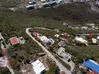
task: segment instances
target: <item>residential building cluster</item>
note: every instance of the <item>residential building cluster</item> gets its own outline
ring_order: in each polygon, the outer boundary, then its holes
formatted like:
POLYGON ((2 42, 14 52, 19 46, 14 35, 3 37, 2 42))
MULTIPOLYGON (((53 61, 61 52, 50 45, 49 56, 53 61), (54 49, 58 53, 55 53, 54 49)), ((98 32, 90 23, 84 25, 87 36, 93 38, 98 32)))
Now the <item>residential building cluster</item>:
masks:
POLYGON ((36 32, 32 32, 32 34, 35 38, 35 39, 40 41, 47 45, 53 45, 55 41, 51 38, 49 38, 45 36, 40 34, 41 33, 36 32))

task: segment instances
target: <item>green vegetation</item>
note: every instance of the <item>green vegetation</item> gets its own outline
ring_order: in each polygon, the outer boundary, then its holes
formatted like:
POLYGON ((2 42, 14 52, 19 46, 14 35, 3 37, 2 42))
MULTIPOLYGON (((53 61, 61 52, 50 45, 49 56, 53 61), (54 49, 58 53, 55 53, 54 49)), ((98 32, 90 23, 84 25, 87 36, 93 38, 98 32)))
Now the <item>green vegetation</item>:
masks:
POLYGON ((6 68, 0 68, 0 74, 11 74, 10 71, 6 68))
POLYGON ((44 29, 33 28, 33 29, 29 31, 33 32, 37 32, 48 37, 53 37, 57 32, 52 29, 48 30, 47 27, 44 31, 44 29))
POLYGON ((37 60, 38 56, 39 58, 38 53, 44 52, 42 50, 35 42, 31 41, 31 39, 27 36, 23 35, 26 37, 24 37, 26 41, 27 42, 23 45, 17 45, 13 46, 8 49, 8 54, 10 58, 9 59, 13 69, 17 70, 18 72, 20 69, 20 65, 21 67, 24 62, 26 64, 30 64, 28 63, 32 60, 37 60), (22 63, 22 62, 23 62, 23 63, 22 63))
POLYGON ((69 71, 71 68, 67 63, 66 63, 59 58, 59 56, 54 56, 66 67, 69 71))
POLYGON ((51 66, 50 64, 50 68, 49 71, 44 74, 54 74, 58 72, 59 71, 58 67, 54 64, 52 64, 51 66))
MULTIPOLYGON (((9 0, 3 1, 5 0, 0 0, 0 6, 5 8, 14 7, 15 7, 22 3, 22 0, 9 0)), ((23 1, 24 1, 25 0, 23 0, 23 1)))
MULTIPOLYGON (((12 47, 8 50, 8 55, 12 57, 11 58, 10 60, 12 64, 12 67, 17 70, 17 68, 18 70, 21 63, 22 65, 22 57, 24 60, 24 62, 28 62, 29 59, 32 59, 37 58, 37 52, 42 52, 36 43, 31 41, 25 34, 25 29, 28 27, 42 27, 53 28, 57 28, 62 31, 66 31, 71 34, 74 35, 79 32, 77 30, 73 30, 62 25, 64 21, 70 24, 70 25, 75 24, 73 25, 81 24, 81 25, 88 22, 93 22, 97 24, 99 24, 99 14, 98 14, 94 12, 89 9, 90 6, 88 4, 80 3, 72 3, 74 4, 61 5, 60 7, 56 8, 43 9, 33 10, 28 11, 23 9, 21 11, 20 9, 15 12, 13 12, 7 9, 2 9, 0 12, 0 30, 3 34, 3 36, 7 39, 13 36, 19 35, 17 36, 23 36, 27 41, 25 45, 19 45, 12 47)), ((84 59, 92 57, 91 58, 95 57, 93 58, 99 62, 99 48, 98 46, 84 47, 75 46, 71 46, 68 48, 66 47, 67 50, 66 51, 70 53, 74 56, 75 59, 75 56, 77 60, 73 59, 76 61, 74 62, 80 62, 84 59)), ((46 74, 55 74, 52 72, 55 72, 57 68, 54 65, 49 72, 46 74)), ((9 3, 6 3, 4 1, 3 5, 5 8, 10 7, 16 6, 16 3, 15 5, 11 5, 14 3, 7 5, 5 5, 9 3)), ((47 31, 46 34, 48 34, 47 31)), ((5 0, 1 0, 3 1, 5 0)))
POLYGON ((66 52, 68 52, 72 54, 74 56, 73 59, 75 62, 76 63, 80 63, 85 59, 89 59, 87 58, 92 59, 93 59, 97 61, 98 63, 99 61, 98 57, 99 59, 99 49, 98 51, 99 47, 95 46, 86 47, 84 46, 79 47, 81 46, 69 46, 67 47, 66 48, 66 52))

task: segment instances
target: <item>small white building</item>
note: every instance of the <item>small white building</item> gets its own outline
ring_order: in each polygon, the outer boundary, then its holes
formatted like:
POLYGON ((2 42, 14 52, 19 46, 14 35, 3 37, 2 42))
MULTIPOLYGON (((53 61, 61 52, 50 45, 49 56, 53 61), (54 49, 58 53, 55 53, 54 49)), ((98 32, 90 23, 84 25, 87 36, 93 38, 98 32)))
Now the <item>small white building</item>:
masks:
POLYGON ((25 43, 25 39, 23 37, 19 37, 19 40, 20 44, 24 44, 25 43))
POLYGON ((1 57, 0 58, 0 67, 7 67, 8 65, 8 58, 5 56, 1 57))
POLYGON ((92 43, 95 44, 97 43, 97 39, 93 38, 92 39, 92 43))
POLYGON ((17 9, 18 8, 9 8, 9 10, 15 12, 17 9))
POLYGON ((39 39, 44 43, 46 44, 51 41, 45 36, 39 36, 39 39))
POLYGON ((46 69, 44 65, 43 66, 43 62, 42 64, 39 60, 35 60, 37 61, 31 63, 34 71, 35 73, 36 74, 41 74, 41 72, 42 72, 46 69))
POLYGON ((87 24, 87 26, 94 28, 95 28, 95 24, 93 23, 91 24, 87 24))
POLYGON ((59 38, 60 35, 58 34, 53 35, 57 38, 59 38))
POLYGON ((42 42, 46 42, 50 40, 45 36, 38 36, 38 37, 42 42))
POLYGON ((51 46, 52 45, 55 43, 54 39, 50 38, 49 38, 51 42, 51 46))
POLYGON ((72 55, 66 52, 65 53, 65 48, 61 47, 60 47, 57 52, 58 55, 67 60, 71 59, 72 55))
POLYGON ((88 41, 81 37, 76 36, 75 39, 75 41, 86 45, 87 47, 88 45, 88 41))
POLYGON ((39 39, 45 44, 50 45, 54 44, 55 41, 51 38, 47 38, 46 36, 38 36, 39 39))
POLYGON ((99 36, 97 36, 97 40, 99 40, 99 36))
POLYGON ((86 26, 82 26, 81 29, 84 30, 88 30, 88 27, 86 26))
POLYGON ((63 47, 67 46, 66 45, 65 41, 60 41, 58 44, 58 46, 63 47))

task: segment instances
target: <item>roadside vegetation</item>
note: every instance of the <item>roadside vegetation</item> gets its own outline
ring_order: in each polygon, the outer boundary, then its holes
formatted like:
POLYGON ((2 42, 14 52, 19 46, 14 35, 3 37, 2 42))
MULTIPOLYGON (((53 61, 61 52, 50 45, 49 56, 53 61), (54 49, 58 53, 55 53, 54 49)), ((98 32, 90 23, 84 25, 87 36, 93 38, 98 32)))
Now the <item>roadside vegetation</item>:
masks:
POLYGON ((44 74, 55 74, 59 73, 59 70, 57 66, 53 63, 53 65, 52 63, 49 67, 49 71, 48 71, 44 74))
MULTIPOLYGON (((71 4, 63 5, 57 8, 40 9, 36 10, 29 10, 31 11, 25 10, 18 10, 15 12, 13 12, 7 9, 0 11, 0 30, 3 34, 3 35, 6 39, 6 40, 11 37, 16 35, 25 37, 25 38, 27 41, 25 45, 23 46, 18 45, 10 48, 8 51, 8 55, 13 59, 11 59, 12 65, 14 69, 18 69, 18 68, 22 62, 21 58, 23 57, 25 58, 23 58, 25 62, 28 62, 28 59, 32 57, 32 59, 36 57, 37 55, 36 53, 34 57, 34 53, 41 52, 42 52, 41 48, 39 48, 37 44, 31 41, 25 34, 25 29, 28 27, 42 27, 53 28, 57 28, 62 31, 66 31, 70 34, 74 36, 75 36, 75 34, 79 33, 79 31, 70 29, 71 28, 66 28, 63 24, 62 26, 63 22, 64 22, 75 25, 81 24, 80 25, 87 23, 93 23, 99 24, 99 14, 96 13, 90 10, 89 5, 82 3, 74 3, 76 4, 71 4)), ((70 46, 67 48, 66 46, 66 52, 72 53, 71 54, 75 57, 73 58, 76 63, 80 63, 83 59, 89 58, 93 58, 99 62, 99 47, 97 46, 84 47, 74 46, 70 46)), ((48 74, 53 74, 52 69, 51 72, 46 73, 48 74)), ((53 69, 54 67, 52 66, 53 72, 54 70, 55 72, 56 68, 55 66, 55 70, 53 69)), ((6 9, 8 7, 4 5, 6 9)), ((48 33, 44 31, 47 35, 48 33)), ((51 31, 50 33, 52 33, 51 31)))
POLYGON ((84 59, 92 59, 97 61, 98 63, 99 61, 98 57, 99 59, 99 49, 98 51, 99 47, 97 46, 88 46, 90 47, 82 46, 68 46, 67 48, 66 46, 66 51, 72 54, 73 55, 74 55, 73 59, 75 62, 75 63, 79 64, 77 63, 82 63, 84 59))
POLYGON ((0 68, 0 73, 3 74, 11 74, 9 70, 6 68, 0 68))

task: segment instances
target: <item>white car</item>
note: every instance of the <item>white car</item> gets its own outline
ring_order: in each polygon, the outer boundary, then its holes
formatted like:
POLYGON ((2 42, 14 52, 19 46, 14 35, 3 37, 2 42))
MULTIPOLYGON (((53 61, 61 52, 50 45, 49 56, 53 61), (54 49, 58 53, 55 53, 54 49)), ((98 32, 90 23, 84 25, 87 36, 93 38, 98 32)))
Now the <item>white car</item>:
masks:
POLYGON ((26 8, 29 9, 34 9, 34 5, 27 5, 26 8))
POLYGON ((33 2, 29 2, 27 6, 25 7, 28 9, 34 9, 36 5, 36 2, 34 0, 33 2))

